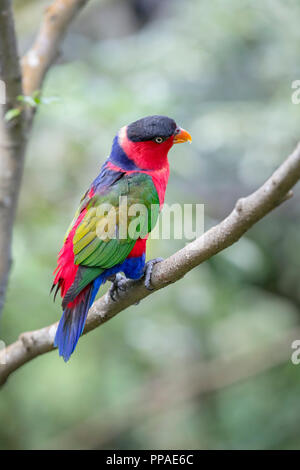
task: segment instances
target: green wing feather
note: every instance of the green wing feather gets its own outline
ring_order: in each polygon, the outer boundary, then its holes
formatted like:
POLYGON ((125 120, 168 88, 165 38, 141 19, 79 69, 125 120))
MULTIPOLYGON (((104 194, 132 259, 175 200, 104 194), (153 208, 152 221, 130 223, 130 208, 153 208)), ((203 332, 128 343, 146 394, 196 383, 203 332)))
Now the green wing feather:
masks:
MULTIPOLYGON (((149 233, 153 228, 157 221, 159 213, 159 198, 155 187, 150 176, 142 173, 134 173, 125 176, 113 185, 101 193, 95 195, 87 202, 83 200, 81 210, 83 205, 87 208, 86 214, 76 230, 73 239, 73 249, 75 257, 75 263, 84 266, 92 268, 100 268, 100 272, 123 262, 129 254, 136 242, 136 238, 132 238, 132 234, 127 233, 125 238, 119 238, 120 220, 124 213, 121 205, 120 208, 120 196, 127 196, 127 207, 130 208, 132 204, 142 204, 147 209, 139 215, 140 226, 143 226, 145 234, 149 233), (113 221, 114 238, 107 237, 103 238, 99 237, 99 227, 107 226, 106 221, 113 221), (109 204, 113 211, 106 213, 100 210, 102 204, 109 204), (114 210, 114 219, 110 219, 112 216, 114 210)), ((133 215, 127 214, 127 229, 130 223, 136 218, 136 214, 133 215)), ((80 285, 86 285, 84 279, 85 276, 89 278, 93 271, 87 270, 80 285)))
MULTIPOLYGON (((84 288, 104 271, 124 261, 131 251, 138 237, 132 237, 129 231, 124 238, 120 238, 120 219, 124 213, 123 207, 120 203, 120 196, 126 196, 128 210, 134 204, 143 204, 144 210, 139 218, 139 224, 143 230, 143 238, 153 229, 159 216, 159 198, 151 177, 142 173, 133 173, 124 176, 109 187, 101 188, 100 192, 89 198, 88 192, 83 196, 80 206, 66 234, 65 240, 81 212, 86 208, 86 213, 74 233, 73 240, 74 263, 80 266, 73 284, 66 295, 64 300, 65 304, 73 300, 84 288), (99 235, 99 226, 108 219, 100 209, 102 204, 108 204, 115 212, 114 237, 101 239, 99 235)), ((136 218, 136 214, 131 215, 126 212, 128 225, 126 227, 125 233, 129 225, 136 218)))

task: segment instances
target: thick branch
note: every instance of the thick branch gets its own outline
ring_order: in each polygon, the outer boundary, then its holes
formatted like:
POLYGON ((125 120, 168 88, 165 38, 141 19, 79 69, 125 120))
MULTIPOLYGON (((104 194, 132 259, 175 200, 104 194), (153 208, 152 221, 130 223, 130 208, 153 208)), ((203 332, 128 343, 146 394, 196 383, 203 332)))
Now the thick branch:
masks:
POLYGON ((23 157, 26 143, 25 134, 24 115, 20 116, 12 122, 7 123, 4 118, 7 111, 17 105, 16 100, 18 95, 22 94, 22 83, 17 50, 17 46, 11 4, 10 0, 3 0, 0 4, 0 80, 2 80, 5 86, 6 103, 0 106, 0 313, 3 306, 8 279, 11 261, 11 244, 12 232, 23 166, 23 157))
MULTIPOLYGON (((197 239, 164 261, 156 265, 153 270, 152 281, 154 290, 158 290, 178 280, 194 267, 200 264, 235 242, 258 221, 284 201, 289 198, 291 189, 300 178, 300 144, 295 150, 260 188, 249 196, 238 201, 230 215, 219 224, 213 227, 197 239)), ((42 329, 22 334, 19 340, 9 346, 0 353, 0 380, 0 384, 5 382, 7 378, 11 373, 30 360, 53 349, 53 342, 57 326, 57 323, 42 329)), ((114 302, 106 295, 99 299, 90 309, 84 333, 90 331, 108 320, 129 306, 146 297, 152 293, 145 288, 143 281, 128 281, 128 289, 125 293, 121 293, 118 301, 114 302)))
POLYGON ((57 0, 47 9, 41 29, 33 48, 28 52, 23 61, 23 87, 18 55, 13 15, 10 0, 1 0, 0 5, 0 79, 4 82, 6 90, 6 105, 0 105, 0 314, 4 303, 11 262, 11 246, 12 232, 23 170, 24 158, 26 147, 26 135, 31 128, 34 108, 30 108, 11 121, 7 122, 4 117, 7 111, 21 106, 16 97, 23 94, 30 95, 35 90, 40 88, 46 73, 55 58, 59 45, 62 40, 71 21, 87 0, 57 0))
POLYGON ((56 0, 47 9, 35 42, 31 48, 22 60, 23 80, 23 86, 25 95, 32 95, 33 92, 40 89, 47 71, 59 54, 59 48, 69 25, 81 8, 86 4, 88 0, 56 0))

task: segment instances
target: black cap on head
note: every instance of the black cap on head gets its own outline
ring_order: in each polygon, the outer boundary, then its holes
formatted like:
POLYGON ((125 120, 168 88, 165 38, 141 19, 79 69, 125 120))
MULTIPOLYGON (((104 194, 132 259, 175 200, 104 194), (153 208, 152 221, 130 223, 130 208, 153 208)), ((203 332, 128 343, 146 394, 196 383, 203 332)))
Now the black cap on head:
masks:
POLYGON ((174 120, 165 116, 154 115, 143 118, 132 123, 127 127, 127 136, 131 141, 136 142, 148 141, 158 137, 168 138, 174 134, 177 126, 174 120))

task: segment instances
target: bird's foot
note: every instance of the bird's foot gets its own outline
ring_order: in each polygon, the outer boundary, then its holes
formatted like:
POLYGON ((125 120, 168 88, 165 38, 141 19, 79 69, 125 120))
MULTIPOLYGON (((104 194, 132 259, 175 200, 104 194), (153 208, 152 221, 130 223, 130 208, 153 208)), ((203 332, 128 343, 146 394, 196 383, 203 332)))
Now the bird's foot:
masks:
POLYGON ((120 291, 126 291, 126 287, 127 281, 126 277, 122 275, 119 273, 107 279, 113 282, 108 292, 110 297, 113 301, 116 301, 120 291))
POLYGON ((163 259, 163 258, 158 257, 160 258, 155 258, 147 262, 145 266, 144 275, 144 283, 145 287, 149 290, 153 290, 153 288, 151 285, 151 278, 153 267, 156 264, 164 260, 163 259))

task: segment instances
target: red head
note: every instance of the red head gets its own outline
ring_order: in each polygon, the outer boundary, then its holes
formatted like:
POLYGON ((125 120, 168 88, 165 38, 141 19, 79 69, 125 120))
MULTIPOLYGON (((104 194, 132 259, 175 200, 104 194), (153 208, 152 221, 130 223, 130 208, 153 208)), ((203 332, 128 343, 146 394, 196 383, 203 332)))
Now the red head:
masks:
POLYGON ((191 137, 189 133, 183 129, 177 126, 174 120, 164 116, 149 116, 134 122, 131 124, 122 128, 118 134, 118 142, 129 159, 139 168, 150 170, 160 170, 168 165, 167 155, 173 144, 182 142, 191 141, 191 137))

